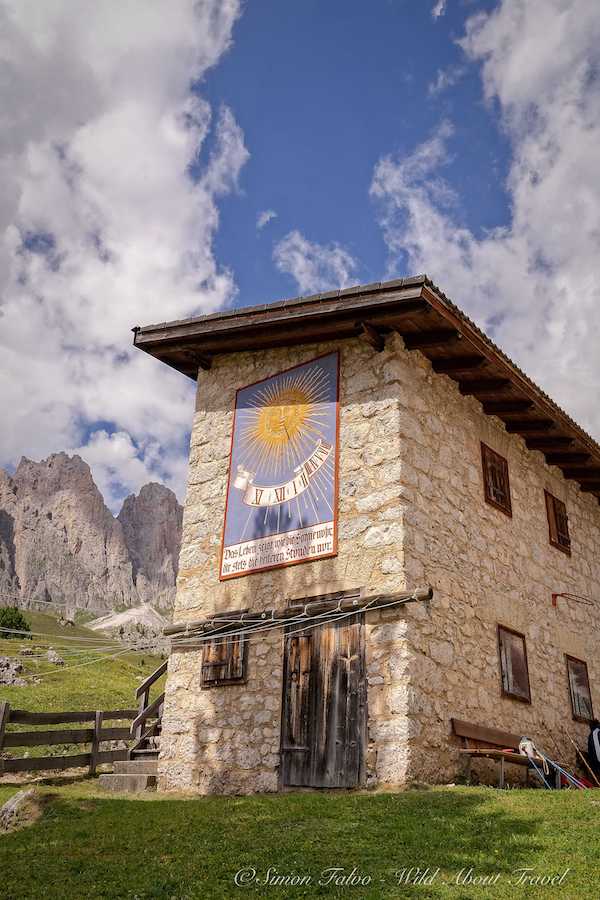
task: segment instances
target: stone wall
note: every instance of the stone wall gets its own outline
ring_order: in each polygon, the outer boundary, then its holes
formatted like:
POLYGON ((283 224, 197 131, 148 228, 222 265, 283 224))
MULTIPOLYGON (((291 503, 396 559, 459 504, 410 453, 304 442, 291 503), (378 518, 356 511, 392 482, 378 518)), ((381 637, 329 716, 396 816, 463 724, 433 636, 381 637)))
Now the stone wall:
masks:
MULTIPOLYGON (((361 587, 366 593, 390 591, 431 583, 436 593, 432 602, 366 615, 369 731, 366 775, 369 786, 399 785, 411 780, 439 781, 455 778, 458 766, 457 742, 449 736, 451 716, 532 735, 552 754, 556 748, 546 737, 548 724, 565 759, 571 758, 561 724, 582 739, 585 727, 572 722, 564 658, 565 651, 587 661, 596 707, 600 710, 596 608, 559 600, 557 609, 551 608, 551 592, 567 590, 595 598, 599 581, 600 511, 596 499, 582 494, 517 437, 508 435, 499 420, 485 417, 477 400, 462 397, 453 381, 433 373, 429 362, 419 352, 407 353, 399 336, 390 336, 382 353, 376 353, 359 339, 340 342, 340 465, 338 557, 219 582, 218 573, 235 392, 240 387, 335 349, 332 343, 216 358, 210 371, 200 373, 191 444, 189 478, 174 620, 187 621, 234 609, 265 609, 319 593, 361 587), (532 696, 531 706, 501 697, 496 627, 499 622, 526 633, 532 696), (513 510, 512 520, 483 501, 480 439, 509 459, 513 510), (573 551, 571 558, 549 545, 543 487, 567 502, 573 551)), ((162 788, 215 792, 277 790, 281 707, 283 634, 279 631, 251 638, 247 684, 200 689, 200 650, 174 651, 169 662, 160 764, 162 788)))
MULTIPOLYGON (((174 621, 198 620, 217 611, 282 607, 289 600, 360 587, 367 592, 400 590, 406 586, 403 568, 403 491, 400 461, 404 415, 398 395, 396 350, 393 345, 378 354, 360 340, 340 341, 340 430, 339 551, 337 557, 219 582, 218 573, 235 393, 238 388, 335 349, 330 343, 216 358, 210 371, 200 373, 191 442, 189 475, 174 621)), ((166 789, 191 789, 203 792, 273 790, 277 787, 282 684, 283 635, 279 632, 251 638, 247 683, 200 690, 201 651, 174 652, 169 663, 161 753, 161 786, 166 789)), ((403 685, 406 663, 406 612, 369 617, 366 636, 369 691, 369 781, 403 781, 406 768, 406 692, 403 685)))
POLYGON ((405 576, 409 584, 431 582, 435 595, 428 614, 416 609, 409 621, 409 702, 410 740, 408 780, 436 781, 454 779, 459 768, 458 741, 450 736, 451 716, 531 736, 551 757, 576 762, 566 731, 585 746, 588 727, 572 720, 565 653, 587 661, 595 713, 600 714, 600 508, 595 497, 582 493, 574 482, 566 481, 559 469, 547 466, 542 453, 529 451, 521 437, 508 434, 501 420, 484 415, 479 401, 461 395, 455 382, 436 374, 422 354, 399 350, 396 362, 398 396, 405 411, 401 474, 404 532, 405 576), (502 696, 497 631, 499 623, 525 634, 531 687, 531 705, 502 696), (481 440, 508 460, 513 513, 511 518, 484 501, 480 444, 481 440), (565 501, 573 550, 570 557, 549 543, 544 488, 565 501), (552 607, 551 593, 567 591, 592 599, 592 606, 561 599, 552 607))

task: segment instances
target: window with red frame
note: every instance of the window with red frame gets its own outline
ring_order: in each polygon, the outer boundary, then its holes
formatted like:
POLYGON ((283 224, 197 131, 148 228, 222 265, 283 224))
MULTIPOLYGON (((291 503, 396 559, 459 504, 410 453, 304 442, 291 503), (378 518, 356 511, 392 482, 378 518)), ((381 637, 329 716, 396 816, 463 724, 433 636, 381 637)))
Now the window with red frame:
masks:
POLYGON ((498 638, 503 695, 525 702, 531 702, 531 698, 525 639, 524 635, 504 626, 498 626, 498 638))
POLYGON ((571 703, 573 718, 578 721, 587 722, 593 720, 593 711, 587 664, 583 661, 567 655, 566 660, 571 703))
POLYGON ((508 466, 507 460, 502 456, 482 442, 481 446, 484 488, 484 494, 486 501, 510 516, 512 515, 508 466))
POLYGON ((549 530, 549 539, 551 544, 566 553, 570 554, 571 550, 571 545, 566 507, 563 502, 545 490, 545 499, 549 530))

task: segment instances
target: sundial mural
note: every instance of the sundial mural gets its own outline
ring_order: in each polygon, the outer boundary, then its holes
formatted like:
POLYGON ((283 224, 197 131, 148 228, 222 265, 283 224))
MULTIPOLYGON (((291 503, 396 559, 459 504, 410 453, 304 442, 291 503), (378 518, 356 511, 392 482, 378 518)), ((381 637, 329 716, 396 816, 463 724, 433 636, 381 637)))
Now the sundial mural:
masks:
POLYGON ((336 351, 237 390, 236 398, 220 572, 221 579, 236 577, 252 572, 334 555, 337 543, 336 524, 338 440, 338 382, 339 357, 336 351))

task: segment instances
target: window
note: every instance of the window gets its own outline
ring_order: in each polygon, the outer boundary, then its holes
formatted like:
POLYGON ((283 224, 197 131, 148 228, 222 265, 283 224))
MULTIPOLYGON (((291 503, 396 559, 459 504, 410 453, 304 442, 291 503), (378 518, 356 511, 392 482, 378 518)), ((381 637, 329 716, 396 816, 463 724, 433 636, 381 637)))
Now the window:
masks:
POLYGON ((507 696, 525 702, 531 702, 525 639, 524 635, 503 626, 498 626, 498 634, 502 687, 503 693, 507 696))
POLYGON ((571 702, 573 718, 579 721, 589 721, 593 719, 593 713, 587 666, 585 662, 567 655, 566 660, 571 702))
POLYGON ((482 442, 481 444, 482 460, 484 487, 484 493, 486 501, 510 516, 512 515, 508 467, 507 460, 482 442))
POLYGON ((570 555, 571 548, 566 507, 563 502, 545 490, 545 497, 547 514, 549 529, 549 539, 551 544, 566 553, 570 555))
POLYGON ((204 644, 203 649, 201 675, 202 686, 207 687, 244 682, 246 678, 246 643, 243 636, 230 636, 225 635, 204 644))

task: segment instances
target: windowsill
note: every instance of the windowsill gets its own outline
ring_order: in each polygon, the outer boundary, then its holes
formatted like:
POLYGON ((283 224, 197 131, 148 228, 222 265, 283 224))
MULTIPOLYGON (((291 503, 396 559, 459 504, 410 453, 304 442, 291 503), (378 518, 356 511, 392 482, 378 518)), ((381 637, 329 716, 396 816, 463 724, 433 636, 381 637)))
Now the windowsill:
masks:
POLYGON ((507 517, 512 518, 512 509, 504 506, 486 496, 484 498, 487 504, 500 511, 504 513, 507 517))
POLYGON ((588 725, 593 721, 593 718, 588 718, 576 715, 577 714, 572 714, 572 719, 577 722, 588 725))
POLYGON ((226 679, 209 683, 201 683, 200 687, 202 691, 203 690, 210 690, 226 686, 245 685, 249 679, 246 677, 243 678, 226 679))
POLYGON ((530 705, 531 705, 531 698, 527 698, 507 691, 504 689, 502 689, 502 696, 507 699, 513 700, 530 705))
POLYGON ((559 550, 569 557, 571 556, 571 546, 567 547, 551 539, 550 538, 549 542, 551 546, 559 550))

